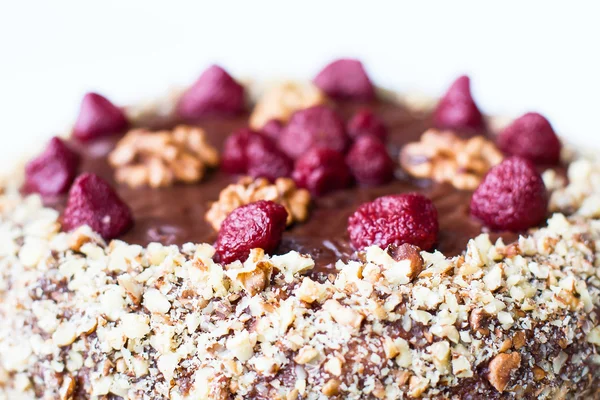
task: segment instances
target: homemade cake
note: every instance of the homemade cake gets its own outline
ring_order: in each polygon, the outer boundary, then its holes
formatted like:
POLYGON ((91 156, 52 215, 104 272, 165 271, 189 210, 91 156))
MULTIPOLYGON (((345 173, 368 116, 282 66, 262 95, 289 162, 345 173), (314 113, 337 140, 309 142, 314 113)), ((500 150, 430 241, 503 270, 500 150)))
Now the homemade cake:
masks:
POLYGON ((359 399, 600 398, 600 273, 600 160, 564 147, 546 118, 533 112, 511 120, 484 117, 471 97, 469 77, 459 77, 438 101, 425 101, 376 89, 360 61, 342 58, 326 66, 311 82, 239 83, 218 65, 208 68, 192 86, 152 103, 120 108, 95 92, 84 96, 78 118, 67 136, 53 138, 39 155, 3 180, 0 205, 0 399, 359 399))

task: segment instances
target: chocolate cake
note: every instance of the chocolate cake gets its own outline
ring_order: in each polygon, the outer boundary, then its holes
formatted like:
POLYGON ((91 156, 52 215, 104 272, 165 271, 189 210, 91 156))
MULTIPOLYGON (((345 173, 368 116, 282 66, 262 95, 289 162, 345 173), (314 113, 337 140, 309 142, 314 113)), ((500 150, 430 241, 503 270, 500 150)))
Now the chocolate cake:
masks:
POLYGON ((375 88, 361 62, 344 58, 328 65, 310 82, 240 83, 218 66, 209 67, 193 85, 152 103, 119 108, 97 93, 86 94, 74 126, 65 137, 56 137, 19 172, 3 178, 0 210, 0 399, 361 399, 600 398, 600 315, 600 163, 595 156, 564 148, 546 117, 531 112, 513 120, 485 117, 471 96, 469 77, 459 77, 439 100, 420 101, 375 88))

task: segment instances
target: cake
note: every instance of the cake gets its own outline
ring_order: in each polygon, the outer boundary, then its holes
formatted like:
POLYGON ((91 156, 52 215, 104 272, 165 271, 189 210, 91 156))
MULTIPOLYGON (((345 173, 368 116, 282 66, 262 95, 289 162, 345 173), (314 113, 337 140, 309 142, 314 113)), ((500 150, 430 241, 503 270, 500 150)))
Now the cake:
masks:
POLYGON ((439 100, 401 95, 375 87, 361 61, 342 58, 325 66, 311 82, 240 82, 216 65, 205 70, 194 84, 155 101, 121 108, 93 92, 84 97, 75 123, 65 136, 52 138, 43 151, 3 179, 0 204, 0 399, 359 399, 600 398, 600 273, 600 162, 595 156, 562 144, 547 119, 535 112, 514 119, 487 117, 471 97, 469 77, 459 77, 439 100))

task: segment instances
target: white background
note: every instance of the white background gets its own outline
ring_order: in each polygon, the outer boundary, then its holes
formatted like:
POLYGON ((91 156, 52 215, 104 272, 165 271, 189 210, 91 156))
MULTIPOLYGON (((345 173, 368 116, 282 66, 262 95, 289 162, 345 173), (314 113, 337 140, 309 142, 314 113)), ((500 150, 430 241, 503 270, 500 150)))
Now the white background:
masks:
POLYGON ((546 114, 559 132, 573 142, 600 147, 600 23, 598 2, 501 1, 497 2, 463 1, 459 2, 313 1, 176 2, 158 1, 18 1, 0 0, 0 127, 4 145, 0 146, 0 167, 4 168, 16 158, 53 134, 65 130, 75 117, 82 94, 90 90, 99 91, 120 105, 164 93, 170 86, 190 83, 209 63, 220 63, 236 76, 277 77, 311 77, 330 59, 341 56, 361 57, 375 83, 404 91, 418 91, 433 95, 439 95, 458 74, 467 73, 472 76, 474 96, 487 113, 511 115, 533 110, 546 114))

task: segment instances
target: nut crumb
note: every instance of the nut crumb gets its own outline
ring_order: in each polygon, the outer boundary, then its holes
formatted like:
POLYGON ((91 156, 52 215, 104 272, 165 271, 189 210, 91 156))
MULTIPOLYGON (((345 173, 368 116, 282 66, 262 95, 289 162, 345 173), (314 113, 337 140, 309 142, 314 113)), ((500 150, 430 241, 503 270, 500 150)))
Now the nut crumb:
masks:
POLYGON ((488 379, 494 388, 500 392, 503 392, 508 384, 512 372, 520 367, 521 361, 520 353, 514 352, 509 354, 505 353, 499 354, 492 359, 489 364, 489 368, 488 379))

